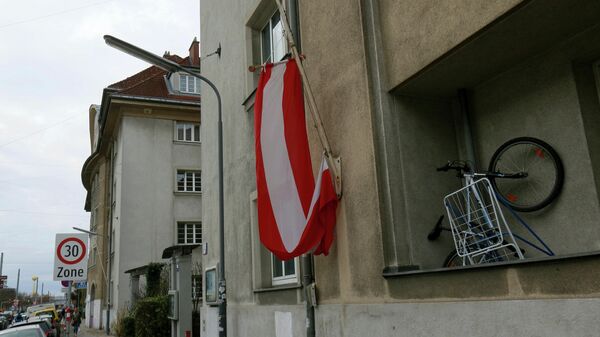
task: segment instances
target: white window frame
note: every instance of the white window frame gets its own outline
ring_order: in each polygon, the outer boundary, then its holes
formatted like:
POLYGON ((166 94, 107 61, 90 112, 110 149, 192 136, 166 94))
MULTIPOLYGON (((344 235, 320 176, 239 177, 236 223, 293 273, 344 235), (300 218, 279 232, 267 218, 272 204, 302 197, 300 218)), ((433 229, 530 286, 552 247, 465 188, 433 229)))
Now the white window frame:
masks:
POLYGON ((299 259, 295 257, 292 261, 294 262, 294 274, 285 275, 285 262, 281 260, 278 261, 278 263, 281 263, 282 270, 284 275, 280 276, 275 276, 274 274, 275 270, 274 265, 276 256, 271 253, 271 263, 270 267, 271 269, 271 273, 272 285, 275 286, 280 285, 298 283, 298 278, 299 270, 298 265, 299 259))
POLYGON ((179 73, 179 91, 183 93, 199 94, 200 92, 200 80, 197 78, 191 75, 183 73, 179 73), (194 87, 193 90, 190 90, 191 83, 194 87))
POLYGON ((174 124, 174 140, 178 142, 196 143, 200 143, 200 123, 188 122, 176 121, 174 124), (186 134, 185 132, 187 127, 191 127, 191 135, 190 140, 186 140, 186 134), (179 131, 180 127, 183 132, 183 139, 179 139, 179 131))
POLYGON ((280 59, 288 53, 287 41, 284 35, 283 24, 280 16, 279 21, 279 25, 281 28, 281 36, 277 38, 280 40, 283 45, 283 52, 281 56, 276 59, 274 59, 276 55, 273 54, 275 53, 274 46, 274 31, 273 20, 276 15, 279 15, 279 11, 275 11, 269 18, 266 24, 261 28, 259 32, 260 40, 260 55, 261 63, 271 62, 271 63, 280 61, 280 59), (263 53, 264 48, 263 43, 264 45, 263 33, 267 28, 270 32, 269 37, 269 57, 265 60, 263 53))
POLYGON ((201 171, 199 170, 177 169, 175 177, 175 191, 182 193, 201 193, 202 191, 201 175, 201 171), (188 173, 192 173, 192 189, 188 191, 188 173), (181 174, 184 174, 183 189, 180 189, 178 176, 181 174), (196 185, 197 177, 200 182, 200 186, 199 190, 196 190, 196 185))
POLYGON ((177 244, 202 244, 202 225, 201 221, 177 221, 176 236, 176 240, 177 244), (179 230, 180 226, 183 226, 183 242, 180 242, 179 237, 179 230), (188 242, 188 235, 191 228, 192 242, 188 242), (197 234, 200 234, 200 242, 197 241, 197 234))

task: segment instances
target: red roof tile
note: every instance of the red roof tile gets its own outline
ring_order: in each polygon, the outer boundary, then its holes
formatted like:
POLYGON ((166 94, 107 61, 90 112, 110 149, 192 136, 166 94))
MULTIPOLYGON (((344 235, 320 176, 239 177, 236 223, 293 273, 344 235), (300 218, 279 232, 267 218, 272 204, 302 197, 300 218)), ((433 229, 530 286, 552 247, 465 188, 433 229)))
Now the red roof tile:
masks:
MULTIPOLYGON (((176 100, 197 101, 200 99, 197 95, 189 95, 191 96, 170 94, 168 90, 165 78, 167 72, 155 66, 152 66, 139 72, 138 73, 123 80, 109 85, 107 88, 116 89, 119 94, 125 94, 135 96, 172 99, 176 100)), ((182 58, 176 55, 167 55, 166 58, 183 66, 190 66, 190 57, 182 58)), ((199 64, 199 59, 197 63, 199 64)))

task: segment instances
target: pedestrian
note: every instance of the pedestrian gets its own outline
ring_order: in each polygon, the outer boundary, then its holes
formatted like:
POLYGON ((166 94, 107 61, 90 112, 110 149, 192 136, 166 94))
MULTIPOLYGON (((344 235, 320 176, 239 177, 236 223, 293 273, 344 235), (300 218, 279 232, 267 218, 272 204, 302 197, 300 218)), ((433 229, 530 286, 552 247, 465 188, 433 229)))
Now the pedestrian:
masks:
POLYGON ((79 312, 77 306, 74 311, 72 322, 73 327, 75 336, 77 336, 81 322, 81 315, 79 312))

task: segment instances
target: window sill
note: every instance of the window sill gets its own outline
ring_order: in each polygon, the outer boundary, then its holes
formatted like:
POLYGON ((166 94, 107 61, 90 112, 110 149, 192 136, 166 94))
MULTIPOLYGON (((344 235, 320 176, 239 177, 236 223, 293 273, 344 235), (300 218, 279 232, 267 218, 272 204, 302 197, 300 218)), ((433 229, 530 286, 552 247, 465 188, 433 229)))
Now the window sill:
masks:
POLYGON ((414 275, 420 275, 434 273, 443 273, 461 271, 514 267, 514 266, 538 264, 567 261, 591 257, 600 257, 600 251, 592 251, 594 252, 572 254, 566 255, 547 257, 532 258, 516 261, 493 263, 478 265, 466 266, 450 268, 442 268, 423 270, 414 269, 415 266, 386 267, 381 275, 385 278, 390 278, 414 275))
POLYGON ((173 140, 173 143, 176 144, 183 145, 187 145, 200 146, 201 144, 201 142, 199 141, 187 141, 173 140))
POLYGON ((266 288, 262 288, 254 289, 253 292, 256 293, 261 293, 278 291, 294 289, 298 289, 302 287, 300 283, 294 283, 292 284, 283 285, 279 286, 275 286, 266 288))
POLYGON ((258 88, 254 88, 243 101, 242 104, 245 107, 246 111, 250 111, 254 105, 254 101, 257 89, 258 88))
POLYGON ((174 195, 183 196, 201 196, 202 194, 202 192, 189 192, 177 191, 173 191, 174 195))

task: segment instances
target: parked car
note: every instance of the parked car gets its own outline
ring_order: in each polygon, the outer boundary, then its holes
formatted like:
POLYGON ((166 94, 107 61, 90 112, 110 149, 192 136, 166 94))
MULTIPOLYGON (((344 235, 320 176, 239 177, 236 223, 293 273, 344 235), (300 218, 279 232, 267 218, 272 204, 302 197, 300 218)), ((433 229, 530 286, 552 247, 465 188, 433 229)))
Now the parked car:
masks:
POLYGON ((39 325, 36 324, 32 325, 28 325, 10 328, 6 330, 0 331, 0 337, 44 337, 44 333, 42 329, 39 325))
POLYGON ((34 317, 27 321, 16 323, 10 326, 8 330, 29 326, 38 326, 42 330, 43 334, 42 336, 47 337, 55 337, 56 335, 55 331, 49 321, 45 319, 41 319, 37 317, 34 317))
POLYGON ((0 315, 0 330, 3 330, 7 328, 9 324, 8 318, 5 316, 1 314, 0 315))

